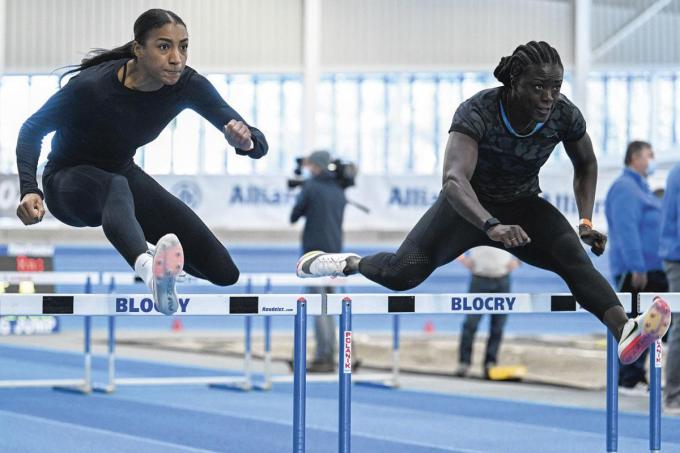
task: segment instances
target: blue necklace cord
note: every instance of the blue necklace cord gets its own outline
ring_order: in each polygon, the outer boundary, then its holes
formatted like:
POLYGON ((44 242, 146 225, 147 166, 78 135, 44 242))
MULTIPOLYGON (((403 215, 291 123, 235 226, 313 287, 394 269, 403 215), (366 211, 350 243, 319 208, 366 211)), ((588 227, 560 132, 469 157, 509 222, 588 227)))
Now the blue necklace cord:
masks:
POLYGON ((517 133, 511 125, 503 107, 501 99, 499 102, 500 110, 502 119, 507 129, 515 136, 519 138, 525 138, 530 136, 534 134, 543 127, 544 123, 537 123, 533 130, 529 133, 524 135, 517 133))

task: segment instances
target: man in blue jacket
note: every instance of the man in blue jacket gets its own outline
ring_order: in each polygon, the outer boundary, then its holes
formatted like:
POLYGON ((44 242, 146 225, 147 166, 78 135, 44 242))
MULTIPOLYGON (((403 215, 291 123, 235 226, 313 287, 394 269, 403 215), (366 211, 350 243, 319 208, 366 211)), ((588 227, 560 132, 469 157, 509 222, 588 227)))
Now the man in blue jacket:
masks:
MULTIPOLYGON (((661 234, 659 254, 664 261, 664 266, 668 279, 670 292, 680 292, 680 165, 676 165, 671 171, 668 176, 665 194, 663 202, 661 221, 661 234)), ((666 413, 680 416, 680 323, 676 322, 671 325, 669 335, 668 352, 666 358, 666 366, 664 396, 666 413)))
MULTIPOLYGON (((290 217, 291 223, 296 223, 303 215, 306 219, 302 237, 302 254, 315 250, 330 250, 336 253, 342 250, 342 226, 346 201, 344 190, 338 182, 334 174, 328 170, 331 160, 330 154, 326 151, 315 151, 305 160, 303 169, 307 174, 301 191, 298 195, 290 217)), ((337 339, 335 335, 335 322, 333 317, 327 316, 318 316, 315 321, 316 354, 308 369, 312 372, 329 372, 334 371, 336 360, 334 349, 337 339)), ((318 292, 322 288, 308 287, 307 292, 318 292)), ((326 293, 333 292, 333 287, 326 287, 326 293)))
MULTIPOLYGON (((628 145, 624 159, 625 167, 622 174, 614 181, 607 194, 605 205, 605 211, 607 219, 610 248, 609 256, 611 269, 617 289, 623 292, 631 292, 635 298, 638 292, 667 292, 668 285, 659 253, 661 202, 651 191, 645 179, 654 171, 654 154, 650 144, 642 141, 633 141, 628 145)), ((629 390, 634 393, 647 390, 648 386, 645 371, 646 351, 634 363, 619 367, 619 387, 623 391, 629 390)))

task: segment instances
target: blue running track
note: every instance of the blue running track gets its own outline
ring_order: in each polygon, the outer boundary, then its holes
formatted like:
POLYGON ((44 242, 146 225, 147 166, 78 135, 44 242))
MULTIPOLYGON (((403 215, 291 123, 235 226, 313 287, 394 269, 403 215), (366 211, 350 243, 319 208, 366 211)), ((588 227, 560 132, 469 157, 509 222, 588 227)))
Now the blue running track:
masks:
MULTIPOLYGON (((246 392, 217 390, 202 386, 123 387, 111 395, 98 394, 86 395, 58 392, 48 389, 0 389, 0 452, 115 453, 188 452, 280 453, 292 451, 292 385, 278 385, 270 392, 246 392)), ((494 399, 404 390, 392 390, 356 385, 353 389, 352 424, 352 451, 358 453, 414 453, 437 452, 477 453, 487 452, 510 453, 542 452, 563 453, 604 452, 604 411, 494 399)), ((0 379, 19 378, 77 377, 81 375, 81 357, 76 354, 0 346, 0 379)), ((337 384, 311 384, 307 385, 307 452, 326 453, 337 451, 337 384)), ((620 419, 619 453, 639 453, 648 451, 648 419, 642 414, 624 413, 620 419)), ((120 376, 177 376, 214 374, 214 370, 178 366, 146 361, 118 360, 120 376)), ((662 452, 680 452, 680 417, 664 417, 662 452)), ((95 380, 103 381, 103 360, 96 360, 95 380)))

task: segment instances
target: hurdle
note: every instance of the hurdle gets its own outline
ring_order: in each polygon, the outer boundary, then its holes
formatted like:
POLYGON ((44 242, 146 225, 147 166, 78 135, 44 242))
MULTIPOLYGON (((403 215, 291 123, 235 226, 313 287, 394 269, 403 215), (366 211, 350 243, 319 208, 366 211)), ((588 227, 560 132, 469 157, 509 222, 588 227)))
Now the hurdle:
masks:
MULTIPOLYGON (((84 316, 83 366, 83 378, 63 379, 26 379, 0 380, 0 388, 52 387, 57 390, 82 393, 86 394, 92 392, 92 375, 91 366, 92 362, 90 328, 92 319, 88 316, 84 316)), ((84 285, 84 293, 92 293, 92 285, 100 280, 99 272, 13 272, 0 272, 0 282, 5 282, 13 284, 29 281, 36 284, 43 284, 84 285)), ((18 297, 26 297, 26 295, 18 295, 18 297)))
MULTIPOLYGON (((259 390, 271 390, 273 383, 288 383, 292 382, 293 377, 289 375, 273 375, 272 370, 271 347, 271 328, 270 319, 264 318, 264 355, 263 382, 253 387, 259 390)), ((375 383, 390 388, 398 388, 398 319, 394 320, 393 343, 397 348, 395 360, 393 355, 393 362, 392 373, 368 373, 359 375, 354 378, 354 383, 375 383)), ((342 289, 347 286, 378 287, 378 284, 362 276, 353 276, 341 278, 321 278, 303 282, 306 287, 334 287, 342 289)), ((264 289, 265 293, 269 293, 274 285, 285 286, 300 286, 300 279, 294 274, 262 274, 266 277, 264 289)), ((338 377, 335 373, 308 375, 307 382, 338 382, 338 377)), ((326 292, 321 292, 321 312, 326 313, 326 292)), ((246 330, 248 338, 250 333, 246 330)))
MULTIPOLYGON (((116 376, 116 317, 107 317, 107 374, 106 381, 102 383, 91 381, 92 327, 91 318, 84 316, 84 382, 80 380, 20 381, 0 382, 0 389, 4 385, 16 387, 21 383, 28 386, 54 387, 61 390, 78 391, 86 393, 93 391, 105 393, 114 393, 117 385, 205 384, 215 388, 249 390, 270 390, 273 383, 292 383, 294 375, 274 375, 272 371, 271 340, 271 318, 264 316, 264 346, 262 379, 252 380, 252 317, 244 317, 244 333, 243 376, 193 377, 167 379, 152 377, 120 378, 116 376)), ((127 271, 111 272, 47 271, 45 272, 0 272, 0 280, 15 284, 28 281, 38 284, 85 285, 85 293, 90 293, 93 285, 106 285, 108 293, 115 293, 117 285, 126 285, 143 284, 133 272, 127 271)), ((270 293, 273 287, 295 287, 308 286, 345 288, 345 286, 360 287, 378 287, 379 285, 361 276, 354 276, 347 278, 325 278, 302 282, 294 273, 243 273, 235 286, 245 288, 245 293, 252 293, 255 286, 263 286, 265 293, 270 293)), ((398 318, 393 319, 393 360, 392 373, 363 373, 354 377, 354 382, 391 387, 398 387, 398 318)), ((185 286, 214 286, 211 282, 187 275, 178 284, 179 291, 185 286)), ((333 373, 327 374, 311 375, 307 378, 311 382, 337 382, 337 376, 333 373)))
MULTIPOLYGON (((195 294, 182 296, 178 316, 295 316, 295 343, 294 350, 295 364, 293 388, 294 394, 293 452, 305 452, 306 364, 306 314, 321 314, 321 295, 281 294, 252 295, 204 294, 195 294)), ((43 315, 76 316, 165 316, 154 310, 152 299, 146 294, 36 294, 30 295, 8 294, 0 294, 0 315, 43 315), (138 310, 132 310, 136 302, 138 310)), ((176 379, 174 384, 186 384, 188 380, 176 379)), ((73 380, 69 385, 82 385, 82 380, 73 380)))
MULTIPOLYGON (((486 293, 470 294, 341 294, 327 295, 326 314, 340 316, 338 369, 339 387, 339 403, 338 452, 343 453, 351 452, 351 386, 352 378, 351 359, 352 315, 391 314, 400 315, 417 314, 518 313, 579 313, 591 315, 577 303, 571 294, 486 293), (352 308, 352 301, 358 303, 352 308)), ((606 452, 618 452, 618 362, 617 345, 612 335, 608 333, 607 356, 607 406, 606 452)), ((652 370, 650 405, 650 453, 660 453, 660 422, 661 416, 660 389, 661 343, 650 346, 650 363, 652 370)), ((673 310, 680 311, 680 293, 663 295, 673 310)), ((633 301, 630 293, 616 293, 624 307, 631 307, 639 301, 633 301)), ((655 294, 640 294, 641 310, 648 308, 655 294)))
POLYGON ((10 272, 0 272, 0 282, 4 282, 12 284, 17 284, 28 281, 36 284, 57 285, 84 285, 88 280, 93 284, 99 284, 101 272, 77 272, 69 271, 21 272, 12 271, 10 272))
MULTIPOLYGON (((252 377, 252 318, 246 316, 244 324, 243 376, 233 377, 220 377, 214 382, 209 378, 183 378, 181 382, 156 378, 116 378, 115 373, 115 318, 109 318, 108 325, 107 355, 108 359, 108 374, 107 383, 103 385, 95 384, 92 389, 99 392, 113 393, 118 385, 159 385, 165 383, 207 384, 215 388, 249 390, 271 390, 273 383, 292 383, 295 375, 274 375, 272 369, 271 336, 271 318, 265 317, 263 326, 264 344, 262 378, 255 381, 252 377)), ((244 288, 246 293, 252 293, 255 286, 262 286, 265 294, 269 294, 274 287, 299 287, 303 286, 344 288, 346 286, 379 287, 379 285, 361 276, 356 276, 341 278, 323 278, 303 282, 294 273, 243 273, 235 286, 244 288)), ((388 387, 398 387, 398 362, 393 361, 392 373, 368 373, 355 376, 354 383, 375 383, 388 387)), ((139 281, 133 272, 102 272, 101 283, 109 285, 109 292, 113 292, 118 284, 132 285, 139 281)), ((215 286, 208 281, 188 275, 177 284, 180 291, 183 286, 215 286)), ((339 379, 335 373, 307 376, 307 382, 334 382, 339 379)), ((398 319, 394 323, 393 343, 398 348, 398 319)), ((322 306, 326 298, 322 297, 322 306)), ((395 353, 398 361, 398 349, 395 353)))
MULTIPOLYGON (((661 449, 661 415, 662 407, 661 384, 661 370, 663 358, 663 348, 661 340, 659 340, 649 348, 650 389, 650 401, 649 405, 650 427, 650 432, 649 447, 651 453, 660 453, 661 449)), ((667 301, 673 313, 680 313, 680 293, 665 293, 661 294, 651 293, 639 293, 638 297, 639 309, 642 312, 648 309, 651 305, 655 297, 659 295, 667 301)))
MULTIPOLYGON (((147 385, 165 385, 188 384, 208 385, 214 388, 230 390, 240 390, 247 391, 252 388, 251 369, 252 356, 251 351, 251 332, 252 319, 249 315, 244 318, 245 336, 244 340, 243 369, 243 374, 239 376, 228 376, 220 375, 200 377, 146 377, 124 378, 116 377, 115 352, 116 345, 115 318, 112 316, 108 318, 107 339, 107 383, 102 385, 98 384, 93 385, 93 391, 105 393, 113 393, 118 386, 132 385, 136 386, 147 385)), ((116 285, 116 275, 122 278, 126 283, 131 284, 137 282, 135 275, 130 273, 102 273, 102 280, 110 278, 108 292, 115 295, 116 285)), ((245 279, 246 294, 252 294, 252 284, 250 278, 240 279, 242 283, 245 279)), ((189 277, 201 285, 213 285, 209 282, 189 277)), ((183 300, 181 294, 178 299, 183 300)), ((269 321, 269 316, 264 318, 269 321)))

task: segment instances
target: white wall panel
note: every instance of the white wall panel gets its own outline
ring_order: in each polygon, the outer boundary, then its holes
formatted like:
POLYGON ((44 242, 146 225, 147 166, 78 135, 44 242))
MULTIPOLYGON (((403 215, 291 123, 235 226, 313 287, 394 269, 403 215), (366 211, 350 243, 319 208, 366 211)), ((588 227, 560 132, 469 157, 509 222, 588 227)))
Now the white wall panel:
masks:
MULTIPOLYGON (((629 35, 599 59, 593 62, 593 69, 601 69, 615 67, 625 70, 648 69, 655 66, 678 68, 680 64, 680 1, 674 0, 664 9, 629 35)), ((593 24, 592 31, 593 47, 597 47, 622 26, 636 17, 655 1, 649 0, 630 0, 625 2, 608 0, 597 0, 593 6, 593 24)))
MULTIPOLYGON (((302 61, 302 13, 304 0, 61 0, 4 0, 6 5, 5 32, 5 69, 7 73, 48 72, 60 66, 77 62, 92 47, 113 47, 131 39, 133 20, 147 8, 160 7, 174 10, 187 21, 192 42, 189 64, 204 72, 300 72, 302 61)), ((532 39, 545 39, 559 50, 568 69, 573 64, 573 0, 322 0, 322 70, 368 71, 373 70, 492 70, 502 56, 510 53, 516 45, 532 39)), ((673 0, 668 7, 592 64, 595 70, 609 67, 638 68, 680 66, 680 0, 673 0)), ((594 47, 655 0, 593 0, 592 38, 594 47)))
POLYGON ((134 20, 145 10, 156 7, 174 10, 187 24, 191 40, 189 64, 202 71, 221 72, 299 70, 301 63, 301 0, 116 0, 7 0, 6 37, 6 73, 48 72, 57 67, 78 62, 91 47, 111 48, 131 40, 134 20))
POLYGON ((323 32, 322 63, 326 69, 347 69, 351 70, 397 68, 401 69, 492 70, 502 56, 510 54, 516 46, 531 40, 546 40, 559 50, 565 64, 573 62, 572 26, 573 22, 573 6, 571 2, 544 0, 323 0, 323 32))

